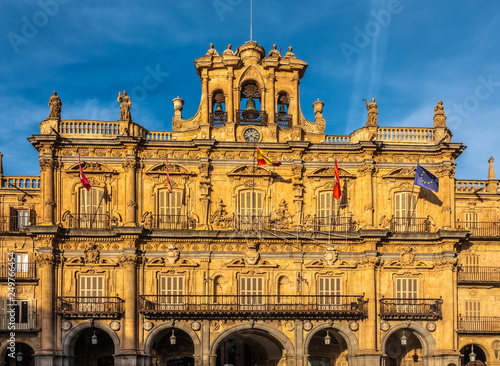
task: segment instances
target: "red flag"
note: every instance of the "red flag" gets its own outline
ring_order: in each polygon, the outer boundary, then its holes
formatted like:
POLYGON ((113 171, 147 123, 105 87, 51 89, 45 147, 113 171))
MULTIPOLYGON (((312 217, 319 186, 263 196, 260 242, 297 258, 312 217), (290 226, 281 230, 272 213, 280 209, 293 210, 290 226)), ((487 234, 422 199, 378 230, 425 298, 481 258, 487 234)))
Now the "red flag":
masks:
POLYGON ((168 170, 168 160, 166 157, 166 178, 167 190, 170 194, 172 191, 172 186, 168 170))
POLYGON ((339 175, 339 171, 338 167, 337 160, 335 160, 335 175, 334 180, 335 178, 335 183, 333 189, 333 195, 337 200, 340 199, 342 193, 341 192, 341 188, 339 175))
POLYGON ((91 185, 90 184, 86 178, 84 174, 81 166, 80 155, 79 153, 78 155, 79 159, 79 163, 80 179, 81 183, 85 189, 86 188, 89 191, 91 189, 91 185))
POLYGON ((258 165, 269 165, 280 166, 281 164, 281 162, 275 162, 270 159, 264 154, 261 151, 257 146, 255 146, 256 150, 257 159, 258 165))

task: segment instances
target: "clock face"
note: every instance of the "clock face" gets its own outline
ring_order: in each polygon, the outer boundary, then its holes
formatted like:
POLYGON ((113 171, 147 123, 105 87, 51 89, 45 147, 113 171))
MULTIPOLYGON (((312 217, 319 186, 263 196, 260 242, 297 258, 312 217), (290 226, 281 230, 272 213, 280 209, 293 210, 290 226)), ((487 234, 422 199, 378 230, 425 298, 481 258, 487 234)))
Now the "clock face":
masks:
POLYGON ((256 142, 259 140, 260 136, 260 134, 256 129, 252 128, 249 128, 245 130, 243 135, 246 142, 256 142))

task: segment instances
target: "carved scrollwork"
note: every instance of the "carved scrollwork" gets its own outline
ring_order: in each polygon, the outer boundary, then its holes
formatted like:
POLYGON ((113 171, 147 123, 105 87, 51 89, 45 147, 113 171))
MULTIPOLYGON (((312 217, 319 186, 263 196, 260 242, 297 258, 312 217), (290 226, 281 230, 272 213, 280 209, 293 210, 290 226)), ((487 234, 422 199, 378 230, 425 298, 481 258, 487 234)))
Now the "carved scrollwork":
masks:
POLYGON ((42 267, 51 266, 55 264, 55 259, 54 255, 50 254, 41 254, 37 256, 36 256, 35 260, 38 266, 42 267))
POLYGON ((229 228, 232 222, 232 220, 231 215, 227 212, 226 207, 222 199, 219 198, 217 201, 217 208, 215 212, 211 217, 211 222, 210 220, 211 225, 215 228, 224 229, 229 228))
POLYGON ((53 169, 54 167, 54 160, 50 158, 42 158, 39 160, 39 164, 42 172, 48 169, 53 169))
POLYGON ((83 258, 85 263, 98 263, 99 259, 100 253, 97 247, 94 243, 88 243, 85 248, 84 251, 84 258, 83 258))
POLYGON ((138 260, 136 255, 120 255, 118 258, 118 262, 120 266, 125 267, 137 266, 138 260))

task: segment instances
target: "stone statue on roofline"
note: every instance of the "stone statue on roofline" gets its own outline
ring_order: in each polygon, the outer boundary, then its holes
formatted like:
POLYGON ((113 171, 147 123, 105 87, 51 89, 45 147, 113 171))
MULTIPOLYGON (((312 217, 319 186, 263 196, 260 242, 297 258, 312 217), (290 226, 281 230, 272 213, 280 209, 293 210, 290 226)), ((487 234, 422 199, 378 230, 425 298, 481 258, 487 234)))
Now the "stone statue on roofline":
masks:
POLYGON ((130 97, 128 96, 127 95, 126 91, 123 91, 123 95, 119 92, 118 96, 117 101, 121 103, 120 106, 120 120, 130 121, 132 120, 130 111, 132 104, 130 97))
POLYGON ((215 48, 214 49, 214 44, 212 43, 210 43, 210 47, 206 54, 206 56, 219 56, 219 55, 215 48))
POLYGON ((50 109, 49 116, 48 118, 59 119, 61 118, 61 111, 62 103, 59 97, 58 96, 56 91, 53 91, 53 96, 50 97, 48 105, 49 105, 50 109))
POLYGON ((435 113, 434 116, 434 123, 433 128, 440 127, 446 127, 446 118, 447 118, 444 111, 443 101, 439 100, 437 105, 434 108, 435 113))
POLYGON ((368 116, 366 124, 366 126, 377 126, 378 116, 378 107, 376 103, 375 102, 375 98, 372 98, 370 103, 367 102, 367 99, 362 99, 364 100, 366 105, 366 109, 368 110, 368 116))
POLYGON ((281 57, 281 55, 279 51, 277 49, 277 45, 275 44, 273 44, 273 46, 272 50, 269 51, 268 56, 269 57, 281 57))

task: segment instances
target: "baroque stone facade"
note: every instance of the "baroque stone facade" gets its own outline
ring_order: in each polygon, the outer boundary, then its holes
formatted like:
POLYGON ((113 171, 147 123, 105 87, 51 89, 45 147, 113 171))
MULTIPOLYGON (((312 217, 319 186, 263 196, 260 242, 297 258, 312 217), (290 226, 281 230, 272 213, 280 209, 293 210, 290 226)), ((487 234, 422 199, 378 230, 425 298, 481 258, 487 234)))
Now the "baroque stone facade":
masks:
POLYGON ((451 140, 441 100, 435 108, 433 128, 382 127, 377 119, 375 102, 367 103, 368 122, 348 136, 326 136, 322 101, 313 102, 315 121, 306 121, 299 106, 299 85, 308 65, 290 50, 282 56, 275 46, 268 54, 255 42, 248 42, 233 51, 230 46, 220 54, 213 46, 194 63, 203 87, 200 108, 193 118, 182 119, 183 99, 174 98, 173 132, 152 131, 132 120, 129 96, 119 94, 120 119, 116 121, 60 120, 61 100, 51 104, 50 117, 40 123, 40 133, 28 138, 39 153, 40 177, 9 177, 0 172, 0 237, 2 268, 1 360, 9 364, 9 309, 14 307, 15 353, 22 353, 25 365, 105 365, 278 366, 334 365, 339 366, 399 365, 452 366, 468 360, 472 350, 489 365, 500 365, 499 268, 499 188, 490 159, 488 181, 455 180, 455 163, 465 146, 451 140), (440 178, 437 193, 413 185, 417 162, 440 178), (255 166, 255 144, 272 160, 281 166, 255 166), (339 200, 332 198, 337 160, 342 194, 339 200), (15 306, 8 296, 11 271, 15 272, 15 306), (79 161, 91 188, 86 191, 80 180, 79 161))

